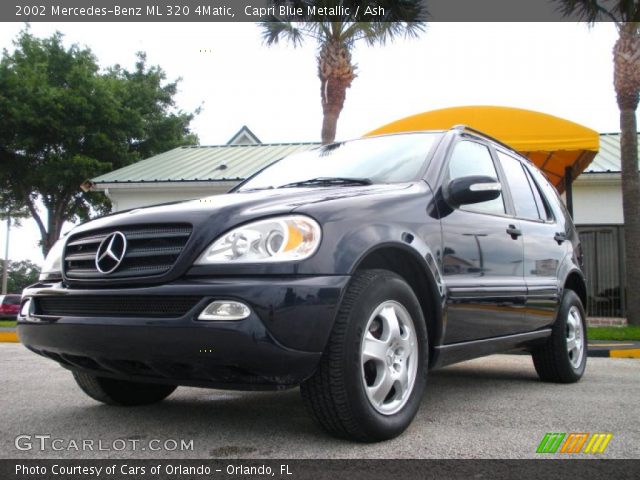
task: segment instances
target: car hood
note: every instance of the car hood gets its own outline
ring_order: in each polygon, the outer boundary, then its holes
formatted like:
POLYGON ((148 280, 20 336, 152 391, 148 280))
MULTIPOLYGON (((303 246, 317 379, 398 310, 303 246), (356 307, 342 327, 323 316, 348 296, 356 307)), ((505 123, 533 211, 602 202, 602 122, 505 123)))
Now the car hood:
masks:
POLYGON ((73 229, 70 235, 91 230, 113 228, 122 226, 146 224, 189 223, 193 225, 195 231, 200 230, 205 223, 209 232, 218 234, 236 225, 255 219, 268 216, 288 213, 310 204, 315 205, 364 197, 393 194, 411 187, 413 183, 402 184, 387 184, 364 186, 352 186, 279 189, 217 195, 194 200, 171 203, 135 209, 117 213, 93 220, 73 229))

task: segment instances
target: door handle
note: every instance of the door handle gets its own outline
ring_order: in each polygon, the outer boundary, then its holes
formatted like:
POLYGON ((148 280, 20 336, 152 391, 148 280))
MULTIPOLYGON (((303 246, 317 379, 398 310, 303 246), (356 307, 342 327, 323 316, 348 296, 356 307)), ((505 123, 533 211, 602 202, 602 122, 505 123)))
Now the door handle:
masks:
POLYGON ((556 232, 554 236, 554 240, 560 245, 561 244, 565 241, 567 240, 567 236, 565 232, 556 232))
POLYGON ((519 229, 514 226, 516 225, 508 225, 510 226, 506 229, 507 235, 508 233, 511 237, 511 238, 515 240, 516 239, 520 236, 522 235, 522 231, 519 229))

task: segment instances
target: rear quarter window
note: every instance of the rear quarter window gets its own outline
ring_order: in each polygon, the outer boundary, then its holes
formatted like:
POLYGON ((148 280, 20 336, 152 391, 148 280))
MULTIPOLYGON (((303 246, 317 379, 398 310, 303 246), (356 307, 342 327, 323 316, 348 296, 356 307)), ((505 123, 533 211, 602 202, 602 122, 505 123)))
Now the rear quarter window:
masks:
POLYGON ((539 220, 542 218, 528 178, 522 163, 517 159, 498 150, 497 154, 506 176, 506 180, 509 185, 515 208, 517 217, 530 220, 539 220))
POLYGON ((16 305, 20 304, 21 299, 21 295, 6 295, 0 302, 0 303, 10 305, 16 305))
POLYGON ((550 210, 549 213, 550 216, 549 221, 555 221, 560 217, 571 218, 565 206, 561 199, 559 194, 555 187, 548 181, 544 174, 534 167, 526 165, 526 167, 529 172, 538 186, 540 194, 550 210))

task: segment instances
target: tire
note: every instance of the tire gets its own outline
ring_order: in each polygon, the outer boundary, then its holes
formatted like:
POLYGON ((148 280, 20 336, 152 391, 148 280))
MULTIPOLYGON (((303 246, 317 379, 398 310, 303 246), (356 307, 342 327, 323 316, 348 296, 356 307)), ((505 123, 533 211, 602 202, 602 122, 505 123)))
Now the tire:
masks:
POLYGON ((95 376, 87 373, 75 371, 73 374, 75 380, 84 393, 95 400, 109 405, 124 406, 134 406, 154 404, 161 401, 171 394, 177 387, 173 385, 154 384, 133 382, 102 377, 95 376))
POLYGON ((395 437, 406 429, 416 414, 424 394, 428 367, 428 341, 426 325, 419 302, 410 286, 400 276, 385 270, 364 270, 354 275, 341 303, 331 335, 316 372, 300 386, 304 403, 320 426, 334 436, 364 442, 382 441, 395 437))
POLYGON ((534 366, 541 380, 549 382, 562 383, 573 383, 579 381, 585 372, 587 357, 587 337, 585 321, 586 316, 581 300, 573 290, 565 290, 555 323, 552 329, 552 333, 544 346, 532 352, 534 366))

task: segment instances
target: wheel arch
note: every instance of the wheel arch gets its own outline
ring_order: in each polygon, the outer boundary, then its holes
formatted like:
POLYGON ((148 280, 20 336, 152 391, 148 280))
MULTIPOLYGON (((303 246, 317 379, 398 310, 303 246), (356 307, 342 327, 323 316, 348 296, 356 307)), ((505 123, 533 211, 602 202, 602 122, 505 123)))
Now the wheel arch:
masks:
POLYGON ((434 346, 440 345, 443 332, 443 303, 441 291, 430 267, 425 258, 408 248, 400 244, 386 244, 369 251, 361 257, 355 266, 352 273, 360 270, 373 269, 383 269, 391 271, 399 275, 407 282, 414 292, 420 303, 426 324, 429 343, 429 366, 435 361, 434 346))
POLYGON ((578 270, 572 270, 567 276, 564 281, 563 290, 569 289, 573 291, 577 294, 581 301, 585 310, 586 310, 587 306, 587 295, 586 282, 583 275, 578 270))

